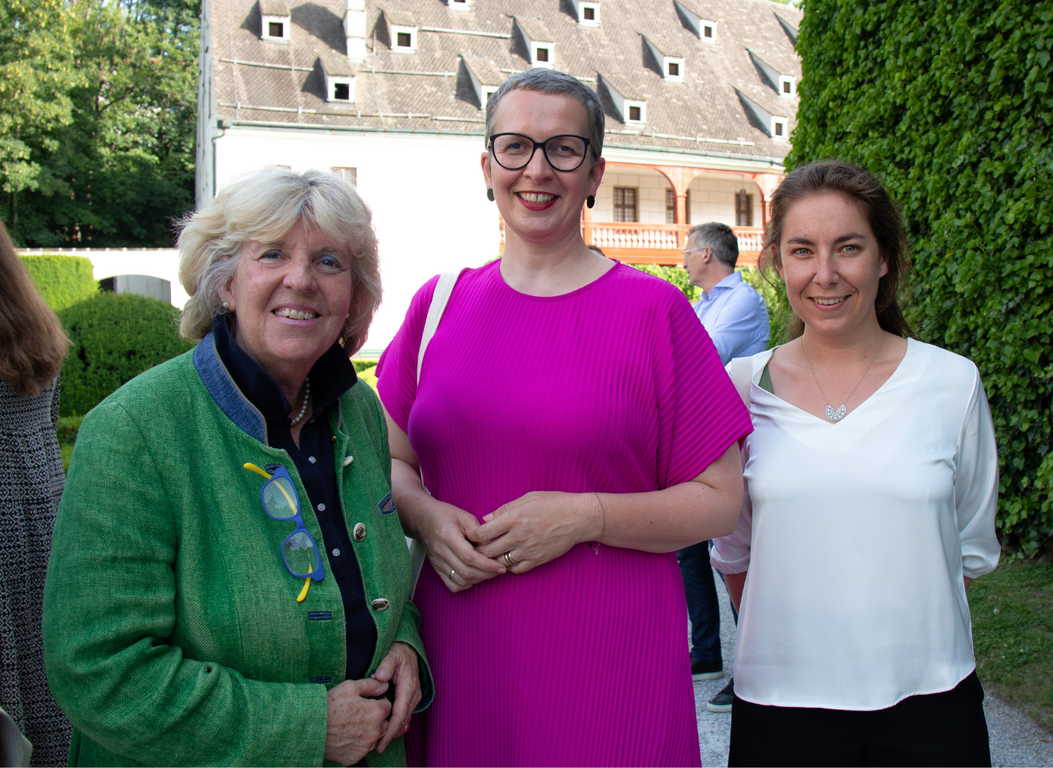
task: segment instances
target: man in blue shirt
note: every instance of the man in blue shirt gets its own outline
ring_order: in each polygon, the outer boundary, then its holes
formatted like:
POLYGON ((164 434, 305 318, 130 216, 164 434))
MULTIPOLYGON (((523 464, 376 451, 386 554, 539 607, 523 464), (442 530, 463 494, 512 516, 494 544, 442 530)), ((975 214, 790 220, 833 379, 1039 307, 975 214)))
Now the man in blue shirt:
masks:
MULTIPOLYGON (((691 228, 683 254, 685 267, 690 283, 702 289, 702 298, 693 308, 716 347, 722 363, 726 365, 733 358, 752 355, 767 349, 770 329, 767 309, 761 296, 735 270, 738 254, 738 240, 730 227, 720 223, 707 223, 691 228)), ((719 610, 712 568, 709 561, 708 541, 677 551, 683 578, 691 627, 691 666, 693 680, 717 679, 723 676, 719 629, 719 610)), ((734 689, 732 679, 725 688, 706 704, 711 712, 730 712, 734 689)))
POLYGON ((702 298, 694 307, 697 315, 717 348, 722 363, 726 365, 733 358, 753 355, 766 349, 769 338, 769 321, 766 307, 762 298, 735 270, 738 254, 738 240, 730 227, 720 223, 708 223, 692 227, 684 252, 684 267, 688 273, 690 283, 702 289, 702 298))

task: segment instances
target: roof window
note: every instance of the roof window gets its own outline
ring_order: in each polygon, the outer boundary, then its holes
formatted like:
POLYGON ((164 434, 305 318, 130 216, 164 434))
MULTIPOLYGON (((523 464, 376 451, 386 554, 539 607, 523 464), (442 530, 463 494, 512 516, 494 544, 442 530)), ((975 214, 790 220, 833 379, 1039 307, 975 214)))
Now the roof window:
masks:
POLYGON ((587 0, 572 0, 580 26, 596 27, 600 26, 600 3, 587 0))
POLYGON ((261 40, 287 44, 290 42, 291 18, 288 9, 282 0, 260 0, 259 5, 261 17, 261 40))

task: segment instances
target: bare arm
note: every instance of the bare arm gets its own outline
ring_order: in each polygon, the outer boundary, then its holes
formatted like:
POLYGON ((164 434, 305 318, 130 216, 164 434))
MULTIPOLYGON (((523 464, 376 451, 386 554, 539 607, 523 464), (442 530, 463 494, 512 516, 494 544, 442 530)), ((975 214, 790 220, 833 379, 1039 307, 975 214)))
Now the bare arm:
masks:
POLYGON ((392 490, 400 520, 407 535, 419 539, 427 549, 429 561, 436 572, 452 591, 460 591, 505 572, 505 566, 479 553, 467 536, 479 527, 478 520, 472 515, 454 506, 434 499, 424 488, 416 455, 405 432, 397 425, 385 409, 389 438, 389 447, 392 458, 392 490))
POLYGON ((509 568, 514 573, 522 573, 560 556, 577 543, 594 541, 616 547, 652 552, 668 552, 705 540, 730 533, 734 529, 742 500, 741 466, 736 443, 693 480, 657 491, 630 494, 533 492, 505 505, 484 518, 484 524, 467 535, 476 543, 480 554, 495 559, 508 555, 515 564, 509 568))

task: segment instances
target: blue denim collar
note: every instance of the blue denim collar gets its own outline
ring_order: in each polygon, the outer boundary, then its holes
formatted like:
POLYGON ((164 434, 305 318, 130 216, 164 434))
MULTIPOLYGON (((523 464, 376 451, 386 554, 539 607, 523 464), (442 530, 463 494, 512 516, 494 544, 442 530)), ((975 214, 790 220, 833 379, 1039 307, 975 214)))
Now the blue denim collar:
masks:
POLYGON ((210 331, 196 347, 193 356, 194 364, 206 388, 216 403, 228 418, 241 430, 265 444, 269 444, 266 418, 248 399, 235 384, 233 379, 223 362, 216 347, 214 331, 210 331))

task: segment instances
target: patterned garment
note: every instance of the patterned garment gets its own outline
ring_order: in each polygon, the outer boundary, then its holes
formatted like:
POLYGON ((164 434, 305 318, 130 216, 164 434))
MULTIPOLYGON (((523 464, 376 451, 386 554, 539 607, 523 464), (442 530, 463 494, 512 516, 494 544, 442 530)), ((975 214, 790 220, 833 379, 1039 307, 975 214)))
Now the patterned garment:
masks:
POLYGON ((67 761, 72 726, 54 702, 45 676, 41 630, 42 595, 56 511, 64 485, 64 474, 55 431, 60 407, 58 381, 34 397, 20 398, 5 382, 0 381, 0 556, 0 704, 33 745, 32 765, 65 765, 67 761))

